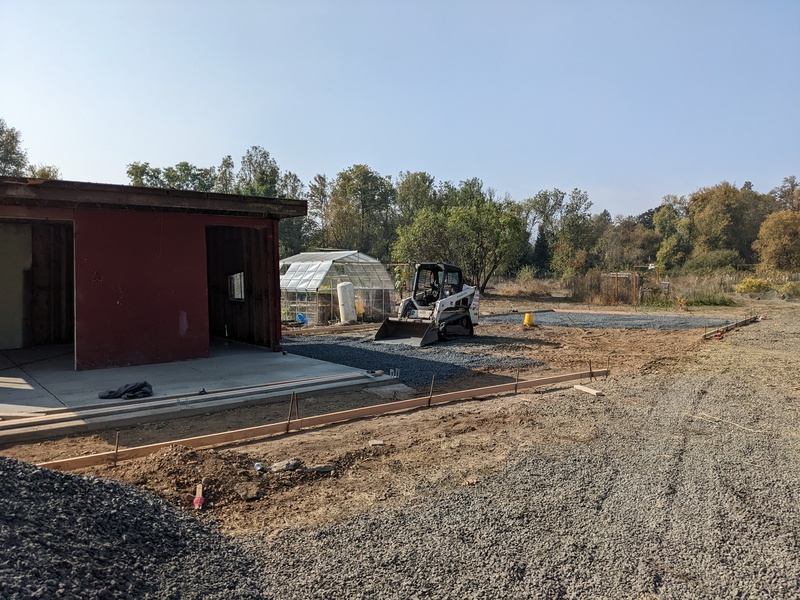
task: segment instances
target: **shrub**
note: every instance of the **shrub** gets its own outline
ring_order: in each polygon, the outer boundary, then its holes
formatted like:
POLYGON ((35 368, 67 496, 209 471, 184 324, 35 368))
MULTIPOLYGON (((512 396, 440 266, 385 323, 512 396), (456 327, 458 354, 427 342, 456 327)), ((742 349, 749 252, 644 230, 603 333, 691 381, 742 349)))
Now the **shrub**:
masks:
POLYGON ((731 306, 735 305, 735 301, 731 298, 723 294, 704 294, 702 293, 689 295, 685 300, 687 305, 694 306, 731 306))
POLYGON ((785 294, 787 296, 800 297, 800 282, 787 282, 778 290, 781 294, 785 294))
POLYGON ((716 271, 732 271, 742 264, 742 260, 737 250, 718 250, 710 251, 700 255, 689 258, 684 264, 683 269, 684 273, 710 273, 716 271))
POLYGON ((519 271, 517 275, 517 279, 520 283, 525 284, 532 282, 535 278, 536 273, 534 267, 527 265, 522 267, 519 271))
POLYGON ((750 293, 762 293, 770 291, 772 287, 765 279, 755 278, 745 278, 741 283, 734 288, 737 293, 747 294, 750 293))

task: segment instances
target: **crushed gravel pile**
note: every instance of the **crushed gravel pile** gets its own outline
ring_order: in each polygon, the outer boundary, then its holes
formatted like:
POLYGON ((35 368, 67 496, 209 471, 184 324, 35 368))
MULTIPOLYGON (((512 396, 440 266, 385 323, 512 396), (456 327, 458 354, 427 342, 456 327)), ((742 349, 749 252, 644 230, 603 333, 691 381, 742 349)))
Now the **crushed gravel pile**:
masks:
POLYGON ((487 368, 504 368, 511 369, 540 366, 543 362, 535 359, 524 359, 494 356, 491 352, 491 347, 485 347, 482 352, 479 338, 459 338, 419 348, 408 345, 375 343, 372 336, 356 338, 340 335, 341 336, 284 337, 281 343, 284 349, 291 353, 365 370, 399 371, 400 383, 413 387, 429 384, 434 373, 438 382, 464 375, 469 370, 487 368), (459 351, 467 348, 470 352, 459 351))
POLYGON ((208 529, 192 516, 133 486, 113 481, 72 475, 39 468, 0 456, 0 599, 55 598, 253 598, 261 591, 254 564, 239 547, 208 529))
MULTIPOLYGON (((735 321, 731 320, 683 315, 600 313, 563 312, 544 311, 534 313, 535 324, 546 326, 577 327, 586 329, 599 328, 643 329, 664 330, 679 330, 701 328, 715 329, 735 321)), ((481 322, 490 323, 523 324, 524 314, 520 313, 512 313, 501 315, 481 316, 481 322)))

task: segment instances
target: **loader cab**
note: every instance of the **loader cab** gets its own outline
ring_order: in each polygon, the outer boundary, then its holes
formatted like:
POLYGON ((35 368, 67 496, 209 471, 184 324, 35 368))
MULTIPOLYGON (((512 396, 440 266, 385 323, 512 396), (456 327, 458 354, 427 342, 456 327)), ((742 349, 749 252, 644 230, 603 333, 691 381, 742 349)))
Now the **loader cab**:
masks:
POLYGON ((442 263, 422 263, 416 265, 416 269, 413 290, 413 300, 419 306, 431 306, 439 300, 460 292, 463 287, 463 276, 460 268, 455 266, 442 263))

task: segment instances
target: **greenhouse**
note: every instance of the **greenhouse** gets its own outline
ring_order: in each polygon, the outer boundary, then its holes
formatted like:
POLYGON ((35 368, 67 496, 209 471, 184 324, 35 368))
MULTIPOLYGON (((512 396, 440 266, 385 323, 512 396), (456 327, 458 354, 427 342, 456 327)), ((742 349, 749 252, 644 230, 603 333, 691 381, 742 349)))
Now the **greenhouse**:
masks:
POLYGON ((358 321, 365 322, 381 322, 385 317, 394 315, 398 298, 393 281, 386 268, 379 260, 357 251, 329 251, 300 253, 280 261, 280 282, 282 318, 284 322, 294 322, 323 325, 340 321, 338 285, 345 282, 353 283, 355 295, 355 305, 358 321))

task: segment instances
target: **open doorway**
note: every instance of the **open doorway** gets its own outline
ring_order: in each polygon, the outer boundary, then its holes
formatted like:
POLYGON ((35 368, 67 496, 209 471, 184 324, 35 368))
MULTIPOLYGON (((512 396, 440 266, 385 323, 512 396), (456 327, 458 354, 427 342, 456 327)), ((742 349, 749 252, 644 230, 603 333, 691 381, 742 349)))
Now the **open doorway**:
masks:
POLYGON ((3 283, 3 300, 0 310, 0 349, 6 350, 48 345, 74 344, 74 260, 73 227, 71 222, 9 220, 0 223, 0 277, 3 283))
POLYGON ((210 337, 270 346, 273 340, 271 306, 280 299, 271 297, 269 281, 268 230, 253 228, 212 226, 206 228, 206 239, 208 286, 209 327, 210 337))

